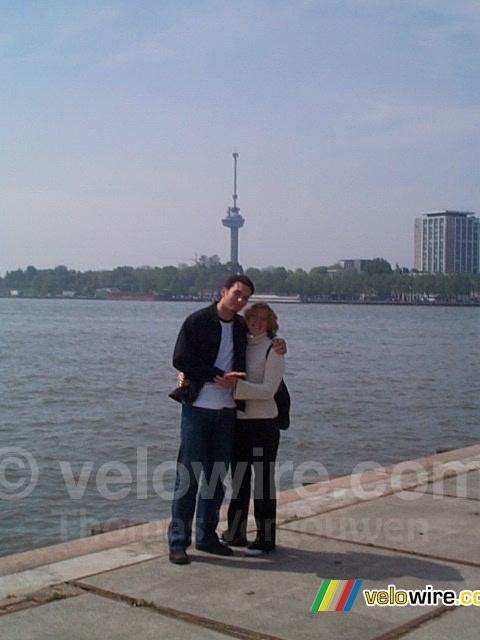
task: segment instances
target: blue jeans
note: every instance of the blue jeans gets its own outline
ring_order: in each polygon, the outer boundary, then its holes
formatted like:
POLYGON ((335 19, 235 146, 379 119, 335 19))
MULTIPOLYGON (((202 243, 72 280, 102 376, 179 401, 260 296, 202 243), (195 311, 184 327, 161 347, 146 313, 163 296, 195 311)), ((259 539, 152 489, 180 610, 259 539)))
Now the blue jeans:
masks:
POLYGON ((219 512, 225 493, 223 482, 228 469, 236 417, 236 408, 226 408, 219 410, 206 409, 182 404, 180 448, 178 452, 175 486, 172 507, 172 518, 168 532, 168 541, 170 549, 185 549, 191 544, 192 524, 197 503, 196 522, 196 544, 208 544, 218 541, 216 530, 218 524, 219 512), (197 501, 199 482, 202 470, 204 474, 197 501))

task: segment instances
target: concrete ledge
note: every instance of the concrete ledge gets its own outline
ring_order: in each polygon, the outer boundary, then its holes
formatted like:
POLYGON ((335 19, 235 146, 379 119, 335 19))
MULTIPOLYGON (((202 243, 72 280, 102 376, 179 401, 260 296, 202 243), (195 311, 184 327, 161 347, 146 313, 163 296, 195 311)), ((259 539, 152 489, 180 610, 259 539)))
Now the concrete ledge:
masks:
POLYGON ((338 477, 330 480, 306 485, 300 488, 287 490, 278 495, 278 504, 283 505, 303 499, 322 497, 328 494, 335 493, 340 496, 339 490, 361 487, 365 493, 388 480, 391 490, 381 494, 394 493, 400 490, 407 490, 433 481, 480 468, 480 444, 448 451, 408 461, 399 462, 387 467, 380 467, 375 470, 367 470, 361 473, 338 477))
POLYGON ((168 519, 151 522, 141 525, 120 529, 106 533, 70 541, 0 558, 0 576, 3 576, 85 555, 91 554, 141 541, 146 542, 165 537, 168 525, 168 519))

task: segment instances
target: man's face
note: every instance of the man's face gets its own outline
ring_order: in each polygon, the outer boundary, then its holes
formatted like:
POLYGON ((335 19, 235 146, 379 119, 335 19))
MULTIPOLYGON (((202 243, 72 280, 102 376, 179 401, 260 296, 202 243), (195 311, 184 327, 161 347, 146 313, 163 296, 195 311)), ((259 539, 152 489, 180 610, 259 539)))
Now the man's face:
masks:
POLYGON ((221 293, 221 304, 224 309, 234 314, 240 312, 246 305, 252 293, 249 287, 241 282, 236 282, 230 289, 222 288, 221 293))

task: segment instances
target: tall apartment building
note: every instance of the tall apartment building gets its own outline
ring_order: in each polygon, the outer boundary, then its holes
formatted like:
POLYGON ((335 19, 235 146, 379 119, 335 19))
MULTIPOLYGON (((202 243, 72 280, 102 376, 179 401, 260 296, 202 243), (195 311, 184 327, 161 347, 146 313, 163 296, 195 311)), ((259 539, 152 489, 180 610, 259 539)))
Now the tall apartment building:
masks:
POLYGON ((425 213, 415 220, 414 266, 418 271, 436 273, 458 272, 479 273, 480 251, 479 237, 480 231, 480 219, 476 218, 475 213, 446 210, 442 211, 425 213))

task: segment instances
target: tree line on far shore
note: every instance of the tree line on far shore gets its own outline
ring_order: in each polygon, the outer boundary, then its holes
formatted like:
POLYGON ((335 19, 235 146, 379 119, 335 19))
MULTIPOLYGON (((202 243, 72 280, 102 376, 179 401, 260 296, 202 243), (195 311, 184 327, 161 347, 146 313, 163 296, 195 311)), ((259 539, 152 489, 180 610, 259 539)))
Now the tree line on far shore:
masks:
POLYGON ((308 272, 302 269, 288 270, 284 267, 250 268, 243 270, 240 265, 228 262, 223 264, 217 256, 202 256, 192 265, 181 264, 177 266, 151 267, 119 266, 112 270, 82 272, 69 269, 64 265, 49 269, 37 269, 33 266, 8 272, 0 280, 0 294, 5 295, 20 295, 32 297, 55 297, 59 296, 98 297, 99 292, 115 290, 123 292, 149 293, 164 299, 176 299, 188 297, 210 298, 216 295, 229 275, 243 272, 253 280, 258 294, 297 295, 303 300, 322 301, 376 300, 381 301, 395 300, 409 302, 433 300, 451 302, 480 301, 480 275, 463 273, 438 274, 420 273, 397 267, 393 269, 388 261, 380 257, 368 261, 362 273, 342 270, 339 265, 314 267, 308 272))

